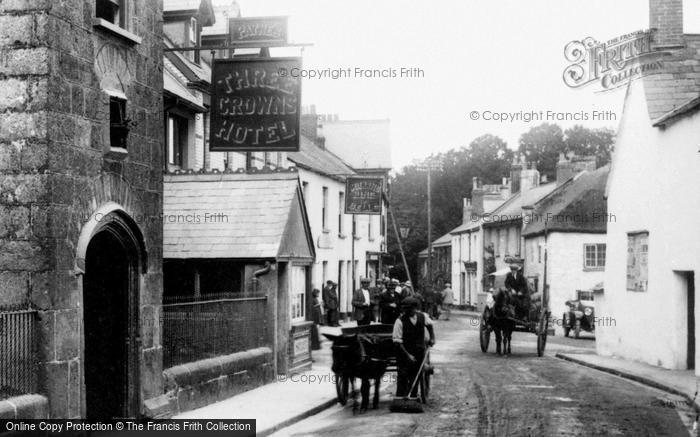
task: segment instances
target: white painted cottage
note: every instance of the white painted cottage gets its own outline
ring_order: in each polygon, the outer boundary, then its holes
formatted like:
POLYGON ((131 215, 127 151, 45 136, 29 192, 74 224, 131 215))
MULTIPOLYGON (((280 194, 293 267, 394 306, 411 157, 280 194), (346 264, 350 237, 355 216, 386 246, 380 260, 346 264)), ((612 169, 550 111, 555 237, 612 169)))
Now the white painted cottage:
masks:
POLYGON ((683 34, 682 17, 682 0, 650 0, 650 27, 657 29, 653 46, 668 53, 662 57, 663 72, 631 82, 628 88, 607 188, 608 211, 617 218, 607 226, 607 255, 604 291, 596 296, 597 313, 612 320, 597 329, 597 350, 599 354, 617 356, 671 369, 695 369, 695 374, 700 375, 697 341, 700 336, 697 320, 700 309, 696 293, 700 261, 700 35, 683 34))

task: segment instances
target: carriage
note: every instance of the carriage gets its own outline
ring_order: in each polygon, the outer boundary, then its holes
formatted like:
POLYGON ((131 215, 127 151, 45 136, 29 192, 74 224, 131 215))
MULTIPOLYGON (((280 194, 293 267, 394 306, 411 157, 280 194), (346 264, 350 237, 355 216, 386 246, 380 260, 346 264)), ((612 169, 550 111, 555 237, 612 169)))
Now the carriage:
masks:
MULTIPOLYGON (((528 308, 527 314, 518 316, 510 315, 506 317, 513 324, 513 332, 527 332, 537 334, 537 354, 539 357, 543 356, 546 344, 549 326, 550 313, 549 306, 549 290, 545 285, 543 293, 529 293, 528 303, 533 309, 528 308)), ((493 308, 485 304, 479 325, 480 335, 480 345, 482 352, 487 353, 489 345, 491 333, 494 329, 493 322, 493 308)), ((507 275, 509 269, 504 269, 490 274, 497 278, 507 275)))
MULTIPOLYGON (((346 405, 349 395, 354 394, 350 392, 350 388, 354 389, 356 378, 367 378, 378 381, 386 372, 398 372, 396 350, 392 339, 393 325, 385 324, 372 324, 364 326, 346 327, 341 329, 341 335, 337 336, 324 333, 327 338, 332 341, 333 362, 332 369, 335 375, 335 383, 338 402, 342 405, 346 405), (370 349, 362 351, 367 353, 368 364, 359 370, 358 363, 348 359, 355 344, 373 345, 370 349), (370 375, 373 369, 381 375, 370 375), (363 371, 369 374, 362 374, 363 371)), ((428 357, 426 366, 422 370, 418 380, 419 396, 422 403, 427 403, 430 390, 430 381, 433 371, 428 357)), ((375 388, 378 392, 379 388, 377 384, 375 388)))

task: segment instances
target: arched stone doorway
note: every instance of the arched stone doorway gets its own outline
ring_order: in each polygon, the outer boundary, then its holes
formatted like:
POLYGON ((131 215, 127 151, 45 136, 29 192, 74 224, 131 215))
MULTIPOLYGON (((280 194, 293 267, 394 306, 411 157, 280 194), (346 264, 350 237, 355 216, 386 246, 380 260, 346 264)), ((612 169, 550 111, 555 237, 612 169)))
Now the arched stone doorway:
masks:
POLYGON ((136 224, 122 210, 113 210, 105 214, 97 214, 91 219, 97 223, 90 231, 90 236, 84 251, 83 302, 84 354, 85 416, 89 419, 107 419, 117 417, 136 417, 139 413, 139 352, 140 348, 139 305, 139 287, 141 268, 145 254, 143 250, 143 239, 136 224))

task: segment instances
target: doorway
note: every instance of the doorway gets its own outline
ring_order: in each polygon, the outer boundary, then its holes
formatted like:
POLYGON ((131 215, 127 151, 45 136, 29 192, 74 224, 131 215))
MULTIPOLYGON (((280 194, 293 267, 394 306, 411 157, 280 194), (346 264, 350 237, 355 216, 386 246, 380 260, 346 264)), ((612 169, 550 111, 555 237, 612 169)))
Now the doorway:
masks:
POLYGON ((138 359, 139 305, 138 274, 140 250, 137 240, 124 221, 116 214, 111 214, 100 221, 106 224, 97 228, 89 242, 85 256, 85 273, 83 281, 84 371, 86 410, 85 417, 91 420, 105 420, 117 417, 132 418, 138 416, 139 406, 138 359))
POLYGON ((695 336, 695 276, 694 272, 687 272, 684 274, 687 286, 687 367, 689 370, 695 368, 696 339, 695 336))

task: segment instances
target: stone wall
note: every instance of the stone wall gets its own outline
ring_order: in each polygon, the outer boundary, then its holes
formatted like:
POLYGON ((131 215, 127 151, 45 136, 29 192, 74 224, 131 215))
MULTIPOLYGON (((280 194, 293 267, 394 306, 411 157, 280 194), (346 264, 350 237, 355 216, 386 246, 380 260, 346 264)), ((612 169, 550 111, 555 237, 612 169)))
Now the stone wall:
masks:
POLYGON ((94 211, 111 201, 119 205, 138 225, 148 256, 147 268, 140 278, 140 309, 142 346, 140 354, 140 386, 142 400, 163 393, 159 321, 162 289, 161 253, 162 227, 158 219, 162 206, 162 5, 159 1, 139 0, 129 1, 127 30, 141 39, 139 43, 94 25, 95 1, 3 0, 0 4, 0 289, 4 302, 37 307, 40 336, 40 390, 48 399, 50 417, 84 417, 82 283, 77 256, 79 238, 94 211), (118 85, 127 99, 127 116, 139 124, 130 131, 126 153, 112 153, 109 144, 109 98, 103 89, 118 85))
POLYGON ((273 355, 271 348, 264 347, 251 350, 180 365, 167 369, 163 372, 165 381, 165 396, 158 402, 154 402, 152 410, 146 413, 152 417, 165 417, 201 407, 222 400, 272 381, 274 376, 272 363, 273 355))

